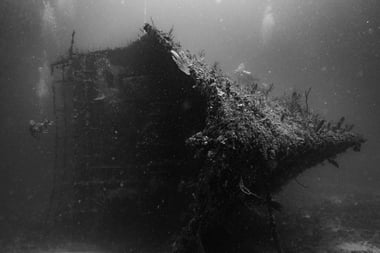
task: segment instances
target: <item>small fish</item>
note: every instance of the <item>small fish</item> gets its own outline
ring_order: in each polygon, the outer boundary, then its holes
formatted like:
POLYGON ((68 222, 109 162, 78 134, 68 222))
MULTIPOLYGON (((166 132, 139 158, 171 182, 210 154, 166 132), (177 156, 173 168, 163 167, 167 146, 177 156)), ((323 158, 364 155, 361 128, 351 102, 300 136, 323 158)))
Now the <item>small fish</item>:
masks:
POLYGON ((54 122, 47 119, 45 119, 45 120, 41 122, 37 122, 33 120, 30 120, 29 123, 29 129, 30 133, 34 138, 39 139, 41 135, 41 134, 45 134, 48 133, 48 127, 53 125, 54 123, 54 122))
POLYGON ((105 94, 101 93, 103 94, 98 94, 100 95, 92 100, 96 101, 100 101, 105 99, 106 98, 105 94))

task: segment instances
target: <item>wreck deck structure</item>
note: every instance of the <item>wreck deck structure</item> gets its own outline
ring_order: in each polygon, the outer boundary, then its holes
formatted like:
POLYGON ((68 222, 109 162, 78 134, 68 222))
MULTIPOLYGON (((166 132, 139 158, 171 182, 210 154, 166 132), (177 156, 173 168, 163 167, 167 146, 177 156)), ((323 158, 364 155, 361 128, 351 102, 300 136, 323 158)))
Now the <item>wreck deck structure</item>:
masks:
POLYGON ((362 136, 351 131, 352 127, 343 125, 344 119, 334 123, 329 123, 310 111, 300 94, 294 93, 287 97, 273 99, 253 85, 249 91, 240 87, 216 67, 207 66, 202 56, 196 56, 182 50, 179 44, 174 42, 171 33, 161 32, 153 26, 145 24, 142 37, 126 47, 85 53, 73 53, 72 45, 67 57, 52 64, 56 134, 56 158, 54 191, 52 196, 50 216, 53 223, 67 224, 67 230, 77 229, 82 234, 99 231, 111 231, 157 243, 166 242, 174 238, 173 252, 216 252, 216 246, 233 251, 238 246, 229 234, 237 233, 240 222, 232 225, 229 219, 246 207, 242 203, 251 202, 255 205, 267 205, 271 213, 271 196, 290 180, 307 169, 327 159, 332 161, 336 155, 352 147, 357 151, 365 140, 362 136), (222 243, 213 246, 213 238, 225 238, 222 243))

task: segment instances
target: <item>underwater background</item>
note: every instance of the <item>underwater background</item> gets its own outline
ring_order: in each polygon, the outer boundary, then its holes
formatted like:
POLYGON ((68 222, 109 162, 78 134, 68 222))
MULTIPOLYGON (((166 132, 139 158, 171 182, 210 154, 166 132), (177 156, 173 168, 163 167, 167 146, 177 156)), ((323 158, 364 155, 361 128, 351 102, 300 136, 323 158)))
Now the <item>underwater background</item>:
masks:
MULTIPOLYGON (((40 221, 44 218, 52 187, 52 169, 54 161, 54 136, 48 132, 38 140, 29 135, 28 126, 30 120, 42 121, 53 117, 51 91, 50 64, 66 53, 70 45, 72 30, 76 31, 75 46, 80 52, 124 46, 138 37, 145 22, 152 22, 161 29, 168 31, 174 26, 174 35, 184 48, 196 53, 204 49, 208 63, 219 62, 223 71, 232 75, 241 63, 263 85, 274 84, 273 96, 311 89, 310 104, 312 110, 333 121, 345 116, 346 121, 355 125, 355 131, 363 134, 367 140, 359 153, 350 151, 338 157, 339 169, 327 162, 309 170, 288 185, 277 197, 284 206, 283 212, 278 215, 279 231, 286 252, 380 252, 380 108, 379 104, 380 90, 380 2, 375 0, 267 0, 97 0, 1 0, 0 5, 0 104, 0 245, 9 252, 60 252, 55 246, 43 241, 45 235, 40 221), (42 243, 36 246, 35 241, 42 243)), ((75 243, 75 237, 67 240, 75 243)))

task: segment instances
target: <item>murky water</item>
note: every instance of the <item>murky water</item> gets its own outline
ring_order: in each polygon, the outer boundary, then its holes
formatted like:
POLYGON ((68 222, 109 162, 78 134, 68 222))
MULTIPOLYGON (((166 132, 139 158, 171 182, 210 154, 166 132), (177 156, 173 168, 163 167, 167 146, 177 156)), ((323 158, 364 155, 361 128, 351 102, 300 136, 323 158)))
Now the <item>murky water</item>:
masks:
MULTIPOLYGON (((379 1, 243 0, 80 0, 2 0, 0 4, 0 201, 0 247, 6 252, 168 252, 188 214, 177 211, 197 197, 181 198, 182 194, 195 183, 182 180, 186 176, 193 176, 191 171, 179 172, 174 169, 180 166, 198 166, 198 164, 178 165, 185 146, 157 143, 151 150, 137 145, 140 133, 146 131, 149 138, 165 138, 173 142, 194 129, 204 124, 200 107, 204 102, 191 93, 178 107, 189 113, 181 117, 181 131, 169 128, 156 130, 155 124, 160 121, 144 122, 144 116, 149 112, 152 118, 164 111, 170 111, 164 121, 169 124, 179 112, 169 103, 149 104, 160 95, 183 93, 175 88, 152 95, 147 90, 155 75, 141 76, 132 69, 122 69, 106 61, 96 62, 104 75, 88 94, 93 95, 91 115, 99 115, 84 123, 88 129, 103 129, 96 136, 110 136, 105 142, 89 137, 88 154, 92 156, 91 161, 81 164, 97 172, 87 174, 57 168, 75 168, 75 145, 67 139, 75 135, 74 121, 83 112, 72 110, 70 120, 60 115, 79 105, 83 101, 74 101, 75 90, 53 89, 54 80, 64 80, 59 69, 52 69, 51 64, 62 60, 64 56, 126 46, 142 36, 144 23, 148 22, 165 31, 173 30, 172 35, 183 47, 198 55, 212 66, 215 61, 227 75, 234 76, 238 72, 258 84, 259 89, 266 90, 274 84, 270 96, 274 97, 298 91, 303 94, 311 88, 309 103, 311 110, 330 120, 337 121, 342 117, 368 140, 359 153, 348 151, 335 159, 339 169, 327 161, 304 173, 284 188, 277 197, 284 207, 281 213, 276 213, 279 235, 285 252, 380 252, 380 188, 379 184, 380 144, 379 74, 380 58, 380 5, 379 1), (123 91, 146 106, 140 111, 134 108, 122 108, 128 116, 128 136, 122 130, 110 127, 124 120, 113 116, 121 111, 113 105, 118 103, 119 83, 132 85, 123 91), (122 167, 120 161, 132 161, 142 165, 141 159, 151 167, 159 162, 171 172, 160 171, 139 174, 132 165, 122 167), (88 180, 65 185, 66 179, 75 176, 88 180), (92 203, 83 214, 69 213, 75 209, 79 210, 88 203, 92 203), (132 156, 131 148, 141 151, 140 156, 132 156), (99 106, 104 101, 110 101, 111 107, 99 106), (75 192, 80 186, 87 189, 79 194, 75 192), (102 187, 89 187, 102 181, 102 187), (95 113, 102 110, 106 112, 103 116, 95 113), (199 106, 191 103, 195 98, 199 106), (109 184, 105 186, 105 178, 109 179, 109 184), (74 202, 69 196, 77 196, 74 202), (70 107, 60 108, 65 103, 70 107), (123 214, 128 211, 128 220, 123 214)), ((274 251, 270 237, 257 244, 256 250, 274 251)), ((114 55, 115 61, 123 61, 114 55)))

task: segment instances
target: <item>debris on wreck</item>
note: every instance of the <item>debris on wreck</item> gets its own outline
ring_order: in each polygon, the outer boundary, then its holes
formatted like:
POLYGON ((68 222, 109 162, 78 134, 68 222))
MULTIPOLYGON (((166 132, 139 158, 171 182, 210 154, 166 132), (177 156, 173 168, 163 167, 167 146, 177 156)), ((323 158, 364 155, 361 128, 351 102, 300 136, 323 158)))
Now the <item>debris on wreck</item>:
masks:
POLYGON ((271 197, 285 185, 304 171, 326 160, 331 161, 351 147, 358 151, 365 140, 361 135, 350 131, 352 127, 342 127, 344 117, 333 127, 318 115, 311 112, 307 103, 310 90, 305 93, 305 98, 299 93, 295 92, 289 96, 273 98, 255 89, 242 89, 216 66, 212 67, 205 63, 204 58, 183 50, 178 42, 174 42, 172 34, 162 32, 152 25, 145 24, 142 37, 126 47, 85 53, 74 52, 71 45, 69 56, 52 65, 55 78, 53 85, 56 129, 56 176, 49 216, 53 224, 64 221, 75 229, 82 231, 124 231, 123 226, 135 231, 144 231, 142 238, 158 238, 159 242, 168 242, 172 238, 172 252, 233 252, 238 250, 241 234, 245 233, 243 228, 254 221, 241 213, 250 213, 257 205, 267 208, 269 220, 276 249, 282 251, 275 230, 274 212, 282 207, 271 197), (241 219, 232 221, 238 212, 241 219), (218 251, 222 246, 225 251, 218 251))

